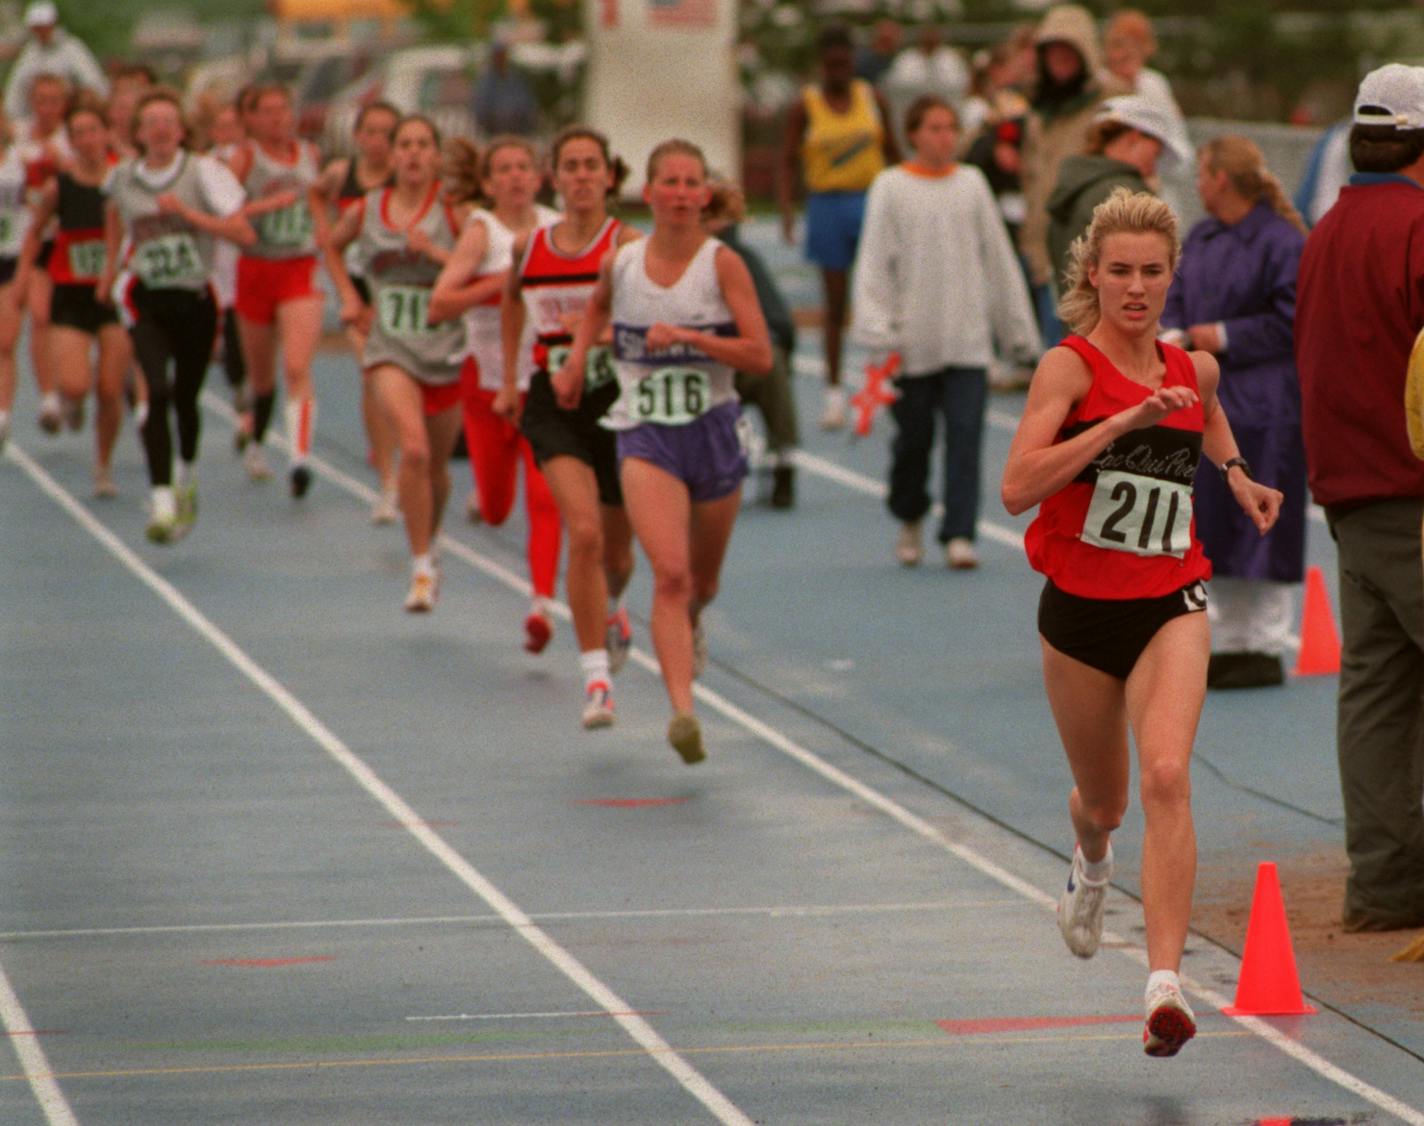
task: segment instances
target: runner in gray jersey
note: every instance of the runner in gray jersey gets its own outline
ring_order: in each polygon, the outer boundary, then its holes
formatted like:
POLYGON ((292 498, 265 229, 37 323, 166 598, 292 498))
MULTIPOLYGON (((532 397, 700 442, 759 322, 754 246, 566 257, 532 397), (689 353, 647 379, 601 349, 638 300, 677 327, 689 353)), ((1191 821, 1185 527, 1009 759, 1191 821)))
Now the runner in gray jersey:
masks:
POLYGON ((176 93, 159 88, 141 98, 135 113, 137 142, 141 155, 115 169, 106 186, 105 262, 95 289, 98 300, 117 302, 148 387, 149 407, 142 431, 153 495, 147 537, 157 543, 170 543, 189 531, 197 511, 194 471, 200 432, 198 398, 214 344, 218 312, 210 277, 214 267, 214 238, 221 237, 238 243, 251 242, 254 233, 242 214, 243 193, 230 171, 215 159, 190 154, 182 147, 186 131, 176 93), (175 469, 168 417, 170 403, 178 425, 178 461, 175 469))
POLYGON ((432 552, 450 487, 448 461, 461 425, 459 369, 465 350, 463 321, 430 325, 428 315, 431 290, 454 246, 463 219, 441 200, 439 134, 426 118, 415 116, 402 120, 393 136, 395 186, 372 191, 338 219, 324 248, 326 262, 341 296, 343 322, 361 327, 368 337, 362 363, 392 424, 399 449, 398 493, 412 556, 412 573, 405 608, 413 613, 432 610, 439 588, 432 552), (371 305, 363 303, 347 272, 342 254, 354 242, 355 256, 371 288, 371 305))
POLYGON ((276 362, 280 344, 287 391, 284 419, 291 449, 290 486, 293 497, 304 497, 313 477, 306 463, 314 436, 317 409, 310 369, 321 332, 324 298, 314 279, 317 249, 325 240, 328 223, 325 202, 319 190, 320 164, 315 147, 297 138, 290 93, 280 85, 259 86, 252 95, 250 139, 236 150, 230 164, 249 195, 245 212, 259 238, 238 260, 235 309, 253 398, 252 440, 244 454, 249 475, 255 480, 270 476, 261 447, 275 402, 276 362))

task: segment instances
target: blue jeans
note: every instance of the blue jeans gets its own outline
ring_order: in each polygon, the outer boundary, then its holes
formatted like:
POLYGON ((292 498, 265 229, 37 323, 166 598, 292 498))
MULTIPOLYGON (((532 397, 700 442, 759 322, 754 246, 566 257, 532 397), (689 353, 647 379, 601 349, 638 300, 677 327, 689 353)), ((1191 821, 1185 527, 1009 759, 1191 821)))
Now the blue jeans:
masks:
POLYGON ((1066 328, 1057 315, 1057 300, 1052 285, 1032 286, 1032 294, 1043 343, 1045 349, 1053 347, 1061 341, 1066 334, 1066 328))
POLYGON ((948 366, 928 374, 902 377, 895 382, 899 397, 890 407, 899 431, 893 441, 888 506, 893 515, 902 522, 921 521, 932 505, 927 487, 938 413, 943 418, 945 438, 943 496, 944 515, 937 538, 942 544, 959 537, 974 539, 979 503, 982 438, 988 373, 985 368, 948 366))

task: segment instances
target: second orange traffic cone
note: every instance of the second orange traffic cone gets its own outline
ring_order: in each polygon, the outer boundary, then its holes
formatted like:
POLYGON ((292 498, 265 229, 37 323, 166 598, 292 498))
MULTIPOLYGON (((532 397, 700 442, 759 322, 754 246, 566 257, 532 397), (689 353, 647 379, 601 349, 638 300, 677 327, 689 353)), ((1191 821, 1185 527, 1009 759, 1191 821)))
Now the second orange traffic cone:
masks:
POLYGON ((1275 863, 1263 862, 1259 866, 1235 1003, 1221 1011, 1230 1016, 1263 1016, 1312 1014, 1318 1010, 1305 1003, 1301 990, 1275 863))
POLYGON ((1307 569, 1299 651, 1295 675, 1333 675, 1339 673, 1341 661, 1341 644, 1335 625, 1322 571, 1317 565, 1307 569))

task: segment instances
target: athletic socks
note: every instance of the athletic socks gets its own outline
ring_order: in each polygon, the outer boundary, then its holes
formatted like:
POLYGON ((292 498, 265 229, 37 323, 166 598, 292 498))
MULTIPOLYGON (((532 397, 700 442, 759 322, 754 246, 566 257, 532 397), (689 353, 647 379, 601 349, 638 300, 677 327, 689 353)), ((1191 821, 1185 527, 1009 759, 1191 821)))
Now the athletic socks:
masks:
POLYGON ((175 490, 171 485, 153 486, 151 490, 151 514, 154 520, 176 520, 176 503, 175 490))
POLYGON ((253 430, 252 434, 253 440, 260 444, 264 439, 267 430, 275 407, 275 392, 256 394, 252 396, 253 430))
POLYGON ((1157 988, 1168 988, 1179 991, 1181 989, 1179 977, 1176 972, 1168 970, 1159 970, 1150 973, 1146 988, 1146 994, 1150 996, 1157 988))
POLYGON ((580 667, 584 675, 586 689, 597 683, 610 684, 611 680, 608 653, 606 649, 596 649, 580 653, 579 659, 580 667))
POLYGON ((316 417, 316 402, 314 397, 293 402, 288 400, 284 408, 284 417, 287 435, 291 448, 291 461, 293 465, 305 464, 311 449, 316 417))
POLYGON ((1093 883, 1100 883, 1110 878, 1113 871, 1113 854, 1110 841, 1107 850, 1103 858, 1097 862, 1089 861, 1084 855, 1082 865, 1082 871, 1085 878, 1093 883))
POLYGON ((412 557, 412 574, 422 574, 433 575, 435 571, 435 565, 432 554, 427 553, 418 555, 412 557))

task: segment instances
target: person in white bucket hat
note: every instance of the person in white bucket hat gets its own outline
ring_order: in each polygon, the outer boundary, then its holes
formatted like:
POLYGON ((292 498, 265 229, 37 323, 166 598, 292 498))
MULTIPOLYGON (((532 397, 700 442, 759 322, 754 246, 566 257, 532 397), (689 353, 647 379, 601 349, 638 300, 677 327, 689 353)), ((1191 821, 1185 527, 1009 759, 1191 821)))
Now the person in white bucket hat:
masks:
POLYGON ((1094 209, 1119 187, 1156 194, 1158 169, 1188 165, 1193 156, 1177 138, 1168 117, 1156 105, 1139 95, 1125 95, 1106 99, 1096 113, 1090 130, 1087 152, 1064 160, 1047 203, 1049 219, 1048 244, 1056 275, 1055 283, 1061 293, 1072 242, 1088 228, 1094 209))
POLYGON ((86 44, 59 26, 59 12, 52 0, 33 0, 25 10, 24 22, 30 36, 7 76, 4 97, 4 113, 10 121, 20 121, 30 114, 29 89, 35 78, 42 74, 52 74, 64 79, 74 88, 86 87, 107 98, 110 82, 86 44))

